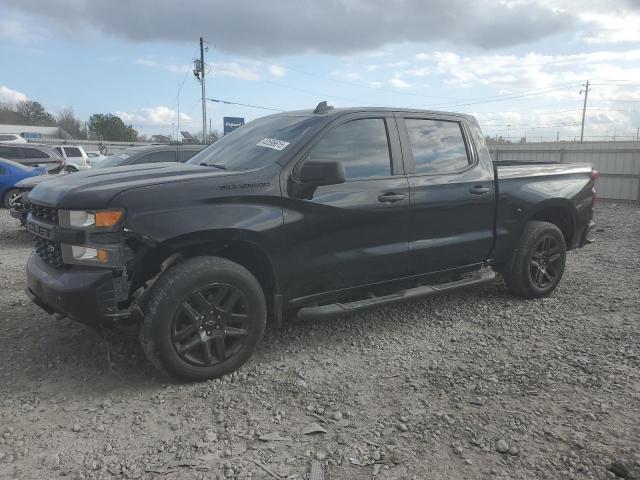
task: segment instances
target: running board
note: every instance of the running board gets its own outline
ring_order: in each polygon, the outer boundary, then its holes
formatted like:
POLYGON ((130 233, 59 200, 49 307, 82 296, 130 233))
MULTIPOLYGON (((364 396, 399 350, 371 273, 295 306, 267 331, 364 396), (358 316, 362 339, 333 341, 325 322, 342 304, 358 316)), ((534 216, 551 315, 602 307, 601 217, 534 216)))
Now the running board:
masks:
POLYGON ((345 303, 338 303, 319 306, 302 307, 298 313, 298 318, 302 320, 315 320, 327 317, 345 314, 349 314, 379 306, 391 304, 434 295, 490 282, 494 280, 496 275, 494 271, 490 269, 483 269, 463 279, 441 284, 420 286, 408 289, 398 291, 392 294, 345 303))

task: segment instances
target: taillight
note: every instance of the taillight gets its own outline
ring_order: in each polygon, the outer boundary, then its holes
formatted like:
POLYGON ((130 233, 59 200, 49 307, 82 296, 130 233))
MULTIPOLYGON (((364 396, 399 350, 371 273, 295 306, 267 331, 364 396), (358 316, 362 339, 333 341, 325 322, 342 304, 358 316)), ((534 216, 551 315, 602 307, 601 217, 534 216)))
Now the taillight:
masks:
POLYGON ((592 169, 591 174, 591 179, 594 181, 598 179, 600 175, 600 173, 598 170, 594 169, 592 169))
POLYGON ((594 184, 591 191, 592 195, 592 201, 591 205, 592 207, 595 205, 597 197, 597 193, 595 185, 595 181, 599 178, 600 174, 597 170, 593 169, 592 168, 591 174, 591 178, 594 183, 594 184))

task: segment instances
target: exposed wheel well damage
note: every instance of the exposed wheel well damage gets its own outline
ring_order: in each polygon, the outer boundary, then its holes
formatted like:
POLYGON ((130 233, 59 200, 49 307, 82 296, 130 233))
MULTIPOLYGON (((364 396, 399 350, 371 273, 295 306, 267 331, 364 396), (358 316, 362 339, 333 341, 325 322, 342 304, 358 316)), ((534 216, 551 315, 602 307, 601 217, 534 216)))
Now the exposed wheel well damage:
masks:
POLYGON ((561 231, 563 235, 567 249, 571 248, 574 235, 575 224, 574 219, 570 211, 567 207, 557 206, 549 206, 551 207, 546 207, 536 213, 530 220, 544 221, 556 225, 561 231))
POLYGON ((188 242, 176 242, 157 245, 152 247, 140 244, 135 257, 129 267, 131 283, 131 293, 143 287, 148 287, 158 278, 161 273, 172 265, 186 259, 201 256, 216 256, 228 259, 244 267, 255 276, 263 290, 269 307, 271 308, 275 294, 279 292, 276 276, 271 262, 265 251, 254 243, 235 239, 231 240, 218 239, 199 242, 191 238, 188 242))

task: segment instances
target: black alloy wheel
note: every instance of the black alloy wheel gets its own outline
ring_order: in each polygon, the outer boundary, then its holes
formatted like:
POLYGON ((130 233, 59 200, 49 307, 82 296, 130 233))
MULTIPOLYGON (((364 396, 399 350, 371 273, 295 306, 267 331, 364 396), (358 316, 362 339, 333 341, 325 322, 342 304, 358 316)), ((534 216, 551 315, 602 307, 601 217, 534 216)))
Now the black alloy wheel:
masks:
POLYGON ((194 291, 180 304, 173 316, 172 329, 172 340, 177 353, 181 359, 195 366, 210 366, 223 362, 242 350, 249 335, 251 326, 249 304, 241 290, 234 286, 222 283, 214 283, 194 291))
POLYGON ((217 378, 235 371, 251 357, 263 335, 266 323, 267 309, 265 295, 261 285, 252 273, 242 266, 225 258, 210 256, 197 256, 180 261, 167 269, 152 286, 144 304, 144 317, 140 332, 141 345, 150 361, 160 370, 176 378, 194 380, 217 378))
POLYGON ((551 235, 546 235, 539 239, 536 245, 530 261, 529 272, 531 280, 538 288, 544 289, 555 282, 559 273, 559 263, 562 259, 562 255, 560 252, 560 247, 555 237, 551 235))
POLYGON ((555 225, 548 222, 538 221, 529 221, 525 225, 520 238, 516 244, 511 258, 506 266, 501 272, 510 291, 516 295, 526 298, 539 298, 547 296, 553 292, 558 285, 564 273, 566 258, 566 248, 565 239, 561 230, 555 225))

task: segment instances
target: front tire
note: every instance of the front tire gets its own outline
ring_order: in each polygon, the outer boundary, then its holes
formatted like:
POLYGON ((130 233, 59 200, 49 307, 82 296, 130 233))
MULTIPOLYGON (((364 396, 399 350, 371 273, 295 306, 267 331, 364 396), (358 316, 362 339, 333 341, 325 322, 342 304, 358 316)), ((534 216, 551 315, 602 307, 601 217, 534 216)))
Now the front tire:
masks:
POLYGON ((195 257, 176 264, 164 273, 153 286, 145 305, 145 315, 140 337, 142 346, 150 361, 157 367, 178 378, 196 380, 216 378, 233 372, 249 359, 263 335, 266 322, 266 304, 264 294, 258 281, 247 269, 227 259, 216 257, 195 257))
POLYGON ((559 228, 555 225, 547 222, 537 221, 529 221, 526 225, 512 257, 503 274, 506 283, 511 292, 518 296, 526 298, 539 298, 548 296, 554 291, 561 279, 564 271, 566 259, 566 247, 563 235, 559 228))

